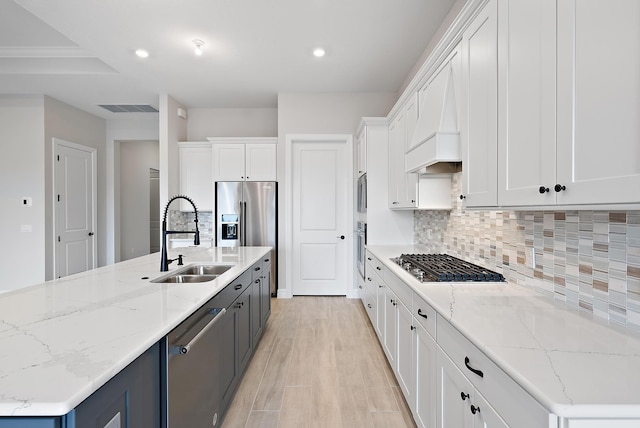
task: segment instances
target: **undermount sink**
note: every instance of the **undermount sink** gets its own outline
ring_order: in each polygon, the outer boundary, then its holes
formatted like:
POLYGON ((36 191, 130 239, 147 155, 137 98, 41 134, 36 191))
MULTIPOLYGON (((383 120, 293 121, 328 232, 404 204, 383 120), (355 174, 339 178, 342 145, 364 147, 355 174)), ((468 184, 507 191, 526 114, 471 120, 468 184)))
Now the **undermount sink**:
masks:
POLYGON ((235 265, 225 264, 193 264, 177 270, 169 275, 165 275, 150 281, 153 283, 196 283, 212 281, 225 272, 232 268, 235 265))

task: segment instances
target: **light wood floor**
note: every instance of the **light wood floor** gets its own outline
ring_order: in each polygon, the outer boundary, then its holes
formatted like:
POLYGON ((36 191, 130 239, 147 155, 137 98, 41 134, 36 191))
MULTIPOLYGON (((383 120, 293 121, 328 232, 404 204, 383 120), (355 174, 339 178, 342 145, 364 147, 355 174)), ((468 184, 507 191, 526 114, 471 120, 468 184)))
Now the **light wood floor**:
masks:
POLYGON ((272 313, 263 337, 243 378, 223 424, 223 428, 252 427, 324 427, 341 428, 364 427, 416 427, 360 300, 341 297, 295 297, 291 299, 272 299, 272 313))

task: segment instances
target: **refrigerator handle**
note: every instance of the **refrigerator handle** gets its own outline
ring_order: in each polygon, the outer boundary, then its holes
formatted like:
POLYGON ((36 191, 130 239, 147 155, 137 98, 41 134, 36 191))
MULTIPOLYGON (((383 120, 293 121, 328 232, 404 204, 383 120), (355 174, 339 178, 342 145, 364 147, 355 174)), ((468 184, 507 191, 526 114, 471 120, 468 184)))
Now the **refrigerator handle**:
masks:
POLYGON ((245 236, 246 230, 246 202, 243 201, 240 203, 241 207, 241 218, 240 243, 242 246, 246 246, 246 234, 245 236))

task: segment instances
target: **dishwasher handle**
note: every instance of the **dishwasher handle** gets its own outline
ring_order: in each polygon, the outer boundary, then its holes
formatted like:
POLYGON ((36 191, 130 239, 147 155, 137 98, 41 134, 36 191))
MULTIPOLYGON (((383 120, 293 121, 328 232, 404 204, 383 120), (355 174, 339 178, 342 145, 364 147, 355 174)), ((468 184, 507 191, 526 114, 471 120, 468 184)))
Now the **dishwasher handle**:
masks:
POLYGON ((210 309, 208 314, 211 315, 216 314, 213 319, 206 324, 186 345, 176 345, 171 347, 170 352, 172 354, 176 354, 183 355, 187 354, 190 350, 220 319, 226 312, 226 308, 217 309, 210 309))

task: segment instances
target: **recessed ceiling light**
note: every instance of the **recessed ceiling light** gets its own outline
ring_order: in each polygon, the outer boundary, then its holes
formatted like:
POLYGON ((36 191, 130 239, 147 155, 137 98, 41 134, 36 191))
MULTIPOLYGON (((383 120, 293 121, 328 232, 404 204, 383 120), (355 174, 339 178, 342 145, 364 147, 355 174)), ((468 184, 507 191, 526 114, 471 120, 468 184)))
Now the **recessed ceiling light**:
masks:
POLYGON ((325 50, 322 48, 317 48, 313 50, 313 55, 316 57, 320 58, 324 56, 325 56, 325 50))
POLYGON ((146 58, 149 56, 149 52, 147 50, 143 49, 137 49, 135 52, 136 55, 141 58, 146 58))
POLYGON ((205 44, 204 41, 203 41, 199 39, 195 39, 192 41, 195 46, 195 54, 199 56, 202 55, 203 51, 202 50, 202 46, 205 44))

